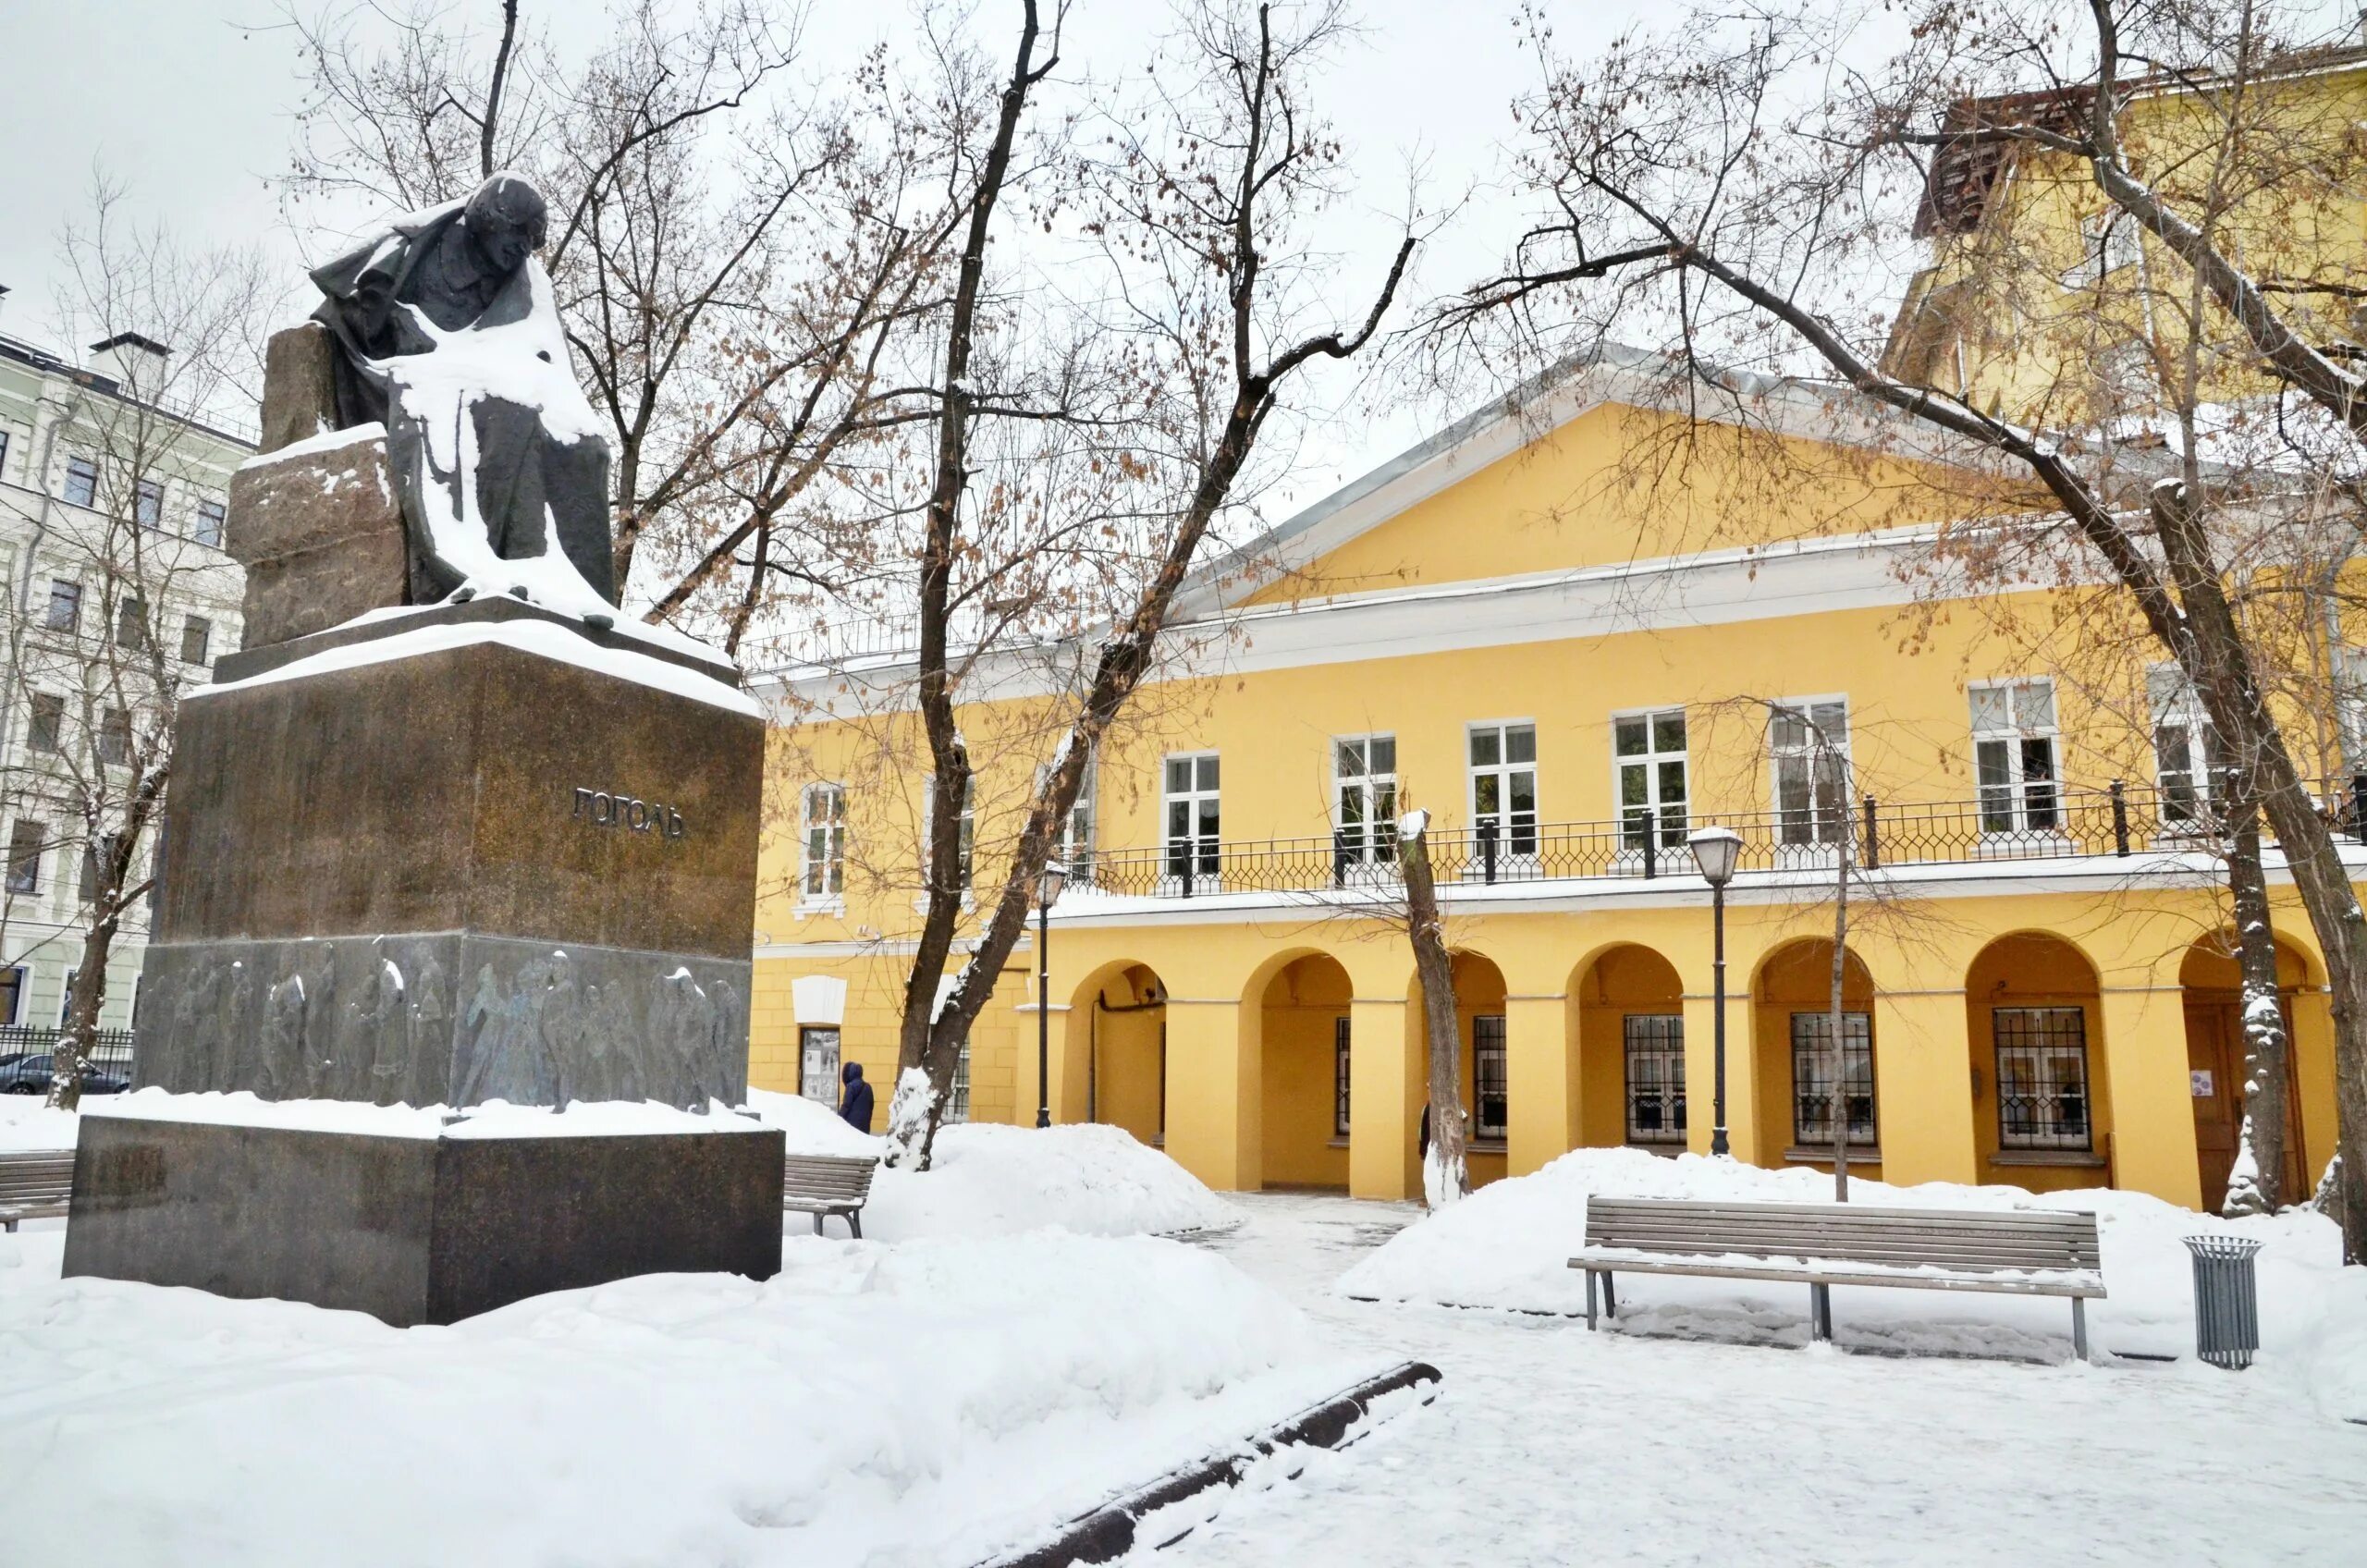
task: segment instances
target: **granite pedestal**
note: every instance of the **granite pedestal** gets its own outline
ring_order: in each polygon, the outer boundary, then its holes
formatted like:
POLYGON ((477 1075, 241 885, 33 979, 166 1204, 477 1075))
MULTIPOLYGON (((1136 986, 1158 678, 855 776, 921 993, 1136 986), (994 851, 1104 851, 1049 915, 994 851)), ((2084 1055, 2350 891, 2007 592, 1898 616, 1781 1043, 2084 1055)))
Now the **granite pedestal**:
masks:
POLYGON ((276 1297, 369 1313, 397 1327, 448 1323, 536 1294, 651 1272, 728 1271, 765 1280, 779 1268, 783 1134, 749 1122, 707 1133, 494 1137, 389 1135, 91 1114, 82 1122, 63 1272, 196 1288, 236 1298, 276 1297))
MULTIPOLYGON (((228 656, 181 704, 157 913, 142 971, 134 1086, 424 1107, 630 1100, 695 1109, 743 1099, 764 724, 728 664, 501 597, 387 614, 228 656)), ((781 1138, 726 1114, 713 1132, 650 1135, 405 1138, 92 1115, 82 1125, 66 1271, 361 1308, 396 1323, 445 1322, 523 1296, 657 1269, 725 1269, 764 1279, 779 1267, 781 1138)))

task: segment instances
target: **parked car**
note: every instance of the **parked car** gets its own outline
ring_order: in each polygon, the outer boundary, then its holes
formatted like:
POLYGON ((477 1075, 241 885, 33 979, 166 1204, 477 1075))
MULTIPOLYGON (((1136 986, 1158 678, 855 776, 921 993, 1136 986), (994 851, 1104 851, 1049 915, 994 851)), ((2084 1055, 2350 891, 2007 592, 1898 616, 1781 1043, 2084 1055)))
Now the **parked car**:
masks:
MULTIPOLYGON (((49 1052, 0 1054, 0 1094, 46 1094, 54 1072, 54 1056, 49 1052)), ((94 1065, 85 1065, 81 1088, 84 1095, 126 1093, 129 1086, 128 1078, 94 1065)))

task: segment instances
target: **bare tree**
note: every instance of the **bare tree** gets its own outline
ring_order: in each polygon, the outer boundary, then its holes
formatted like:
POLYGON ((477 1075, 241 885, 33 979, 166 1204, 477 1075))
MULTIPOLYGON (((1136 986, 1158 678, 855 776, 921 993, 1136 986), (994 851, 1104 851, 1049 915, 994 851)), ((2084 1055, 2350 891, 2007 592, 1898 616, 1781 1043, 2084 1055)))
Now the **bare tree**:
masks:
POLYGON ((890 1110, 891 1159, 926 1164, 968 1033, 1025 925, 1036 884, 1100 743, 1156 662, 1171 609, 1206 538, 1241 492, 1259 439, 1309 364, 1354 359, 1372 339, 1392 302, 1416 243, 1410 230, 1399 243, 1367 304, 1338 325, 1301 226, 1337 195, 1338 146, 1310 105, 1311 80, 1343 31, 1340 9, 1326 5, 1301 15, 1214 0, 1187 8, 1165 70, 1138 122, 1111 124, 1107 153, 1083 163, 1084 219, 1112 263, 1124 310, 1116 322, 1089 323, 1082 341, 1116 335, 1115 363, 1061 367, 1057 397, 1017 407, 975 381, 971 360, 994 202, 1011 175, 1018 122, 1057 58, 1058 12, 1049 43, 1031 2, 984 158, 946 341, 937 450, 921 562, 916 703, 928 743, 934 802, 925 852, 926 907, 906 992, 897 1093, 890 1110), (972 951, 939 1006, 937 998, 963 898, 964 855, 954 802, 966 800, 974 769, 954 713, 961 673, 950 631, 964 603, 991 598, 1003 606, 1076 605, 1077 579, 1100 606, 1096 644, 1078 662, 1078 685, 972 951), (980 419, 1003 424, 1055 423, 1084 438, 1086 469, 1116 479, 1080 508, 1065 496, 1052 534, 1022 534, 1017 553, 979 550, 981 522, 1040 508, 1043 481, 973 496, 973 428, 980 419), (1098 550, 1073 526, 1077 511, 1133 544, 1118 553, 1098 550), (1050 571, 1015 597, 1007 591, 1023 556, 1050 571), (1000 568, 955 580, 965 555, 1000 568))
MULTIPOLYGON (((2286 302, 2326 297, 2319 278, 2297 295, 2238 261, 2251 191, 2276 180, 2227 178, 2233 161, 2273 177, 2296 151, 2268 136, 2261 101, 2311 55, 2273 7, 2092 0, 2078 50, 2066 43, 2057 7, 2009 5, 1972 8, 1933 0, 1914 9, 1907 45, 1874 75, 1847 68, 1856 13, 1688 14, 1654 39, 1628 38, 1583 66, 1554 58, 1541 18, 1532 27, 1549 84, 1527 110, 1525 168, 1550 208, 1516 249, 1513 267, 1442 311, 1436 324, 1452 335, 1488 323, 1528 342, 1600 342, 1617 325, 1673 342, 1680 382, 1728 410, 1750 400, 1717 360, 1813 363, 1862 399, 2025 486, 2001 489, 1998 511, 2041 509, 2026 532, 2065 531, 2181 669, 2277 839, 2328 964, 2336 1036, 2336 1098, 2343 1145, 2367 1138, 2367 923, 2262 677, 2262 659, 2230 597, 2226 521, 2245 509, 2347 508, 2367 398, 2327 324, 2286 302), (1927 157, 1993 181, 2003 165, 1957 155, 1987 153, 2079 182, 2108 218, 2142 231, 2146 253, 2190 282, 2212 346, 2238 355, 2235 373, 2266 386, 2278 460, 2233 476, 2210 458, 2193 409, 2150 442, 2131 441, 2093 405, 2040 404, 2053 429, 2006 415, 1968 380, 1928 356, 1885 356, 1877 313, 1854 310, 1904 247, 1915 202, 1949 196, 1927 157), (2132 103, 2172 91, 2188 94, 2213 136, 2198 158, 2123 133, 2132 103)), ((2347 1258, 2367 1263, 2367 1172, 2349 1161, 2343 1181, 2347 1258)), ((2027 237, 2005 258, 2031 261, 2027 237)))
MULTIPOLYGON (((146 895, 165 790, 172 771, 175 711, 182 689, 202 680, 207 631, 188 625, 188 609, 236 606, 236 575, 212 545, 190 537, 199 496, 219 493, 229 440, 191 427, 254 406, 264 328, 276 301, 256 251, 191 250, 161 229, 137 230, 120 214, 121 188, 99 177, 85 220, 64 231, 58 320, 68 340, 117 342, 125 367, 104 383, 87 375, 65 379, 71 392, 46 429, 52 449, 63 443, 81 467, 67 494, 75 508, 43 506, 7 618, 7 706, 28 716, 28 748, 6 790, 19 824, 33 815, 62 823, 60 869, 80 858, 75 919, 81 931, 48 1095, 52 1106, 76 1106, 106 998, 109 962, 125 923, 146 895), (40 564, 62 574, 70 596, 35 605, 31 585, 40 564)), ((37 884, 41 843, 11 850, 10 897, 37 884)))

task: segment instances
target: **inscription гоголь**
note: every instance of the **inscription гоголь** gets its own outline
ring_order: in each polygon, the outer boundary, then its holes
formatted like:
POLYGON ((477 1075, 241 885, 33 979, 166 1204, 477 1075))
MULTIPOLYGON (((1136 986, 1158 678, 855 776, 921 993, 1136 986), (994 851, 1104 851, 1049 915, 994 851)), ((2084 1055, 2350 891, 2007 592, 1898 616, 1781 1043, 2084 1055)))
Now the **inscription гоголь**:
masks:
POLYGON ((686 834, 686 823, 677 808, 644 802, 637 798, 579 787, 574 790, 573 817, 587 818, 594 826, 621 827, 639 832, 654 832, 668 839, 682 839, 686 834))

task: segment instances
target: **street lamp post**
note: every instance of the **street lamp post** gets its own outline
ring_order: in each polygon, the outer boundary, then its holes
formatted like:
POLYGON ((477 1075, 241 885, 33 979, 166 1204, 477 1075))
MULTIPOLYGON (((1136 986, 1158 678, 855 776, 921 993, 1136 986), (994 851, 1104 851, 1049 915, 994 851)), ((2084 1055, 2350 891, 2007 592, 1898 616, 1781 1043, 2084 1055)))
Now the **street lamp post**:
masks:
POLYGON ((1687 841, 1699 871, 1713 893, 1713 1129, 1711 1153, 1721 1158, 1729 1154, 1726 1117, 1726 994, 1723 930, 1724 888, 1735 871, 1743 840, 1738 834, 1723 827, 1709 826, 1692 832, 1687 841))
POLYGON ((1038 888, 1038 1074, 1039 1102, 1036 1126, 1048 1129, 1051 1124, 1049 1107, 1049 912, 1061 894, 1067 872, 1061 863, 1049 861, 1039 874, 1038 888))

